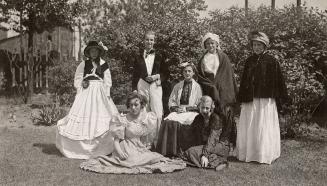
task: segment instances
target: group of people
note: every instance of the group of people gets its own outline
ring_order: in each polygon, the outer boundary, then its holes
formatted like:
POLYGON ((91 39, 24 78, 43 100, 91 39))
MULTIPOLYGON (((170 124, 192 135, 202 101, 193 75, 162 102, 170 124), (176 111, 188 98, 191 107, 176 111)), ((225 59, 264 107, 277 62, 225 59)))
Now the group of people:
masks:
POLYGON ((281 99, 287 97, 286 87, 279 64, 276 59, 267 53, 269 38, 263 32, 251 32, 250 44, 254 54, 246 59, 240 86, 238 91, 231 62, 226 54, 221 50, 219 36, 209 32, 203 37, 202 46, 205 51, 197 65, 187 62, 180 65, 184 79, 173 87, 169 97, 168 104, 163 102, 163 86, 166 82, 169 75, 168 66, 164 57, 154 47, 156 37, 155 32, 147 31, 144 38, 144 49, 129 61, 133 63, 132 86, 132 91, 127 97, 126 106, 128 110, 127 114, 119 113, 110 95, 110 89, 112 85, 111 76, 108 64, 101 58, 107 49, 101 42, 90 41, 84 50, 84 54, 87 59, 79 64, 75 74, 74 85, 77 90, 75 100, 67 116, 58 121, 56 133, 56 146, 65 157, 77 159, 87 159, 80 165, 81 169, 102 173, 123 173, 130 174, 159 172, 163 173, 184 169, 187 164, 192 166, 220 170, 228 166, 227 158, 233 149, 235 155, 240 161, 265 163, 270 164, 280 156, 280 134, 277 107, 281 99), (237 102, 241 103, 241 112, 239 121, 236 125, 234 118, 234 109, 237 102), (167 149, 179 147, 177 152, 167 155, 167 149), (166 117, 163 107, 167 104, 169 109, 169 113, 166 117), (173 138, 178 139, 171 143, 166 143, 173 138), (170 132, 169 127, 178 129, 170 132))

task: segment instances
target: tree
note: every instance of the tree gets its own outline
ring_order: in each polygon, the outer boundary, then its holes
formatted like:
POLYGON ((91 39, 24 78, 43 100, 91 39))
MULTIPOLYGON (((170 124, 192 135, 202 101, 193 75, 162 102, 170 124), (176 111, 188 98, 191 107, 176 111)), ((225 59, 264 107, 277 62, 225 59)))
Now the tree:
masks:
POLYGON ((30 102, 30 99, 33 94, 34 90, 33 86, 34 84, 34 70, 37 65, 34 59, 32 54, 33 50, 33 34, 37 32, 37 33, 41 33, 46 30, 51 31, 55 26, 71 27, 74 23, 74 18, 78 16, 82 9, 82 1, 80 0, 74 3, 69 3, 69 0, 19 0, 21 1, 13 0, 4 0, 0 2, 1 13, 2 17, 1 22, 8 22, 13 25, 14 30, 19 31, 23 30, 28 36, 28 58, 25 62, 28 70, 27 87, 25 98, 26 102, 30 102))
POLYGON ((201 27, 201 20, 198 13, 205 10, 206 6, 203 0, 191 0, 187 1, 181 0, 122 0, 120 1, 104 1, 100 4, 89 2, 87 11, 85 11, 84 34, 86 41, 93 39, 100 40, 107 46, 109 50, 106 54, 105 58, 109 62, 113 80, 113 97, 116 103, 121 103, 128 91, 130 91, 131 63, 129 59, 142 48, 142 43, 145 31, 152 30, 157 33, 156 44, 156 49, 162 52, 170 59, 168 61, 172 74, 170 81, 175 80, 180 77, 179 68, 176 66, 181 62, 191 61, 196 62, 201 49, 200 46, 201 36, 206 30, 201 27))

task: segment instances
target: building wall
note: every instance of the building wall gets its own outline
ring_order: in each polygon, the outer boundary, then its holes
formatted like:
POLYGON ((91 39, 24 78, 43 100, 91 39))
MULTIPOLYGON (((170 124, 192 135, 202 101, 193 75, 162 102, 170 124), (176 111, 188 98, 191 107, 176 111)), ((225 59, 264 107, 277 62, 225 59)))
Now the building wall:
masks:
MULTIPOLYGON (((33 43, 34 47, 33 56, 43 55, 47 55, 47 53, 53 50, 60 53, 61 60, 65 60, 73 58, 73 59, 78 60, 78 56, 79 46, 79 32, 75 30, 71 30, 63 27, 57 27, 51 32, 46 31, 40 34, 35 33, 33 37, 33 43)), ((28 37, 26 33, 22 37, 22 42, 20 36, 16 36, 8 39, 0 40, 0 49, 6 50, 11 53, 18 54, 20 53, 20 49, 21 45, 24 53, 23 59, 26 59, 27 55, 28 45, 28 37)))
MULTIPOLYGON (((34 72, 35 88, 48 88, 48 60, 50 55, 50 51, 54 51, 59 55, 57 60, 56 58, 56 62, 61 62, 69 60, 79 60, 80 42, 79 30, 69 29, 62 27, 57 27, 51 32, 46 31, 40 34, 35 33, 33 37, 33 56, 34 60, 40 62, 36 68, 34 72)), ((1 80, 0 84, 3 84, 3 82, 8 82, 9 87, 23 86, 27 86, 27 67, 25 62, 22 63, 21 61, 26 61, 28 52, 28 38, 27 34, 20 36, 16 36, 9 38, 0 40, 0 50, 6 58, 0 59, 0 76, 1 80), (2 79, 4 78, 3 74, 7 74, 6 80, 2 79), (22 48, 22 55, 19 54, 22 48), (9 68, 4 68, 6 66, 9 68)))

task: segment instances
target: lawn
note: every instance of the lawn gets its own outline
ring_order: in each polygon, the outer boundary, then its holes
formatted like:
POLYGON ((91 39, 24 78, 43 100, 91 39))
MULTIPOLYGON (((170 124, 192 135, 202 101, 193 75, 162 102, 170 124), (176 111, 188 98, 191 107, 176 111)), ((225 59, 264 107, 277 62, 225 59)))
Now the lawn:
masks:
POLYGON ((100 174, 83 171, 78 167, 82 160, 74 160, 63 157, 54 145, 55 137, 55 127, 34 126, 28 117, 32 109, 26 106, 11 106, 0 104, 0 185, 111 185, 208 185, 326 185, 327 179, 327 134, 322 137, 316 138, 312 137, 308 138, 301 138, 282 141, 282 154, 280 158, 271 165, 263 165, 255 163, 245 163, 234 161, 230 163, 230 167, 220 172, 193 168, 187 168, 182 171, 166 174, 136 175, 120 175, 100 174), (15 113, 15 118, 11 119, 10 113, 15 113))

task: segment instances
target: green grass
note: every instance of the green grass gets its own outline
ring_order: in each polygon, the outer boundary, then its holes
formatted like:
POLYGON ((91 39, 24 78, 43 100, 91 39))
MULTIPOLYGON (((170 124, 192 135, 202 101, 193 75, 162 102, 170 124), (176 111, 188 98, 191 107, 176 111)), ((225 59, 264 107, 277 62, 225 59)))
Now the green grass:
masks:
POLYGON ((325 185, 327 178, 327 148, 326 141, 301 140, 297 141, 291 140, 282 142, 282 155, 273 165, 264 165, 253 163, 232 162, 229 168, 219 172, 212 171, 193 168, 188 168, 182 171, 166 174, 138 175, 121 175, 99 174, 80 170, 79 165, 83 160, 74 160, 63 157, 54 145, 55 135, 54 127, 27 127, 21 128, 10 126, 0 127, 0 185, 246 185, 325 185))

